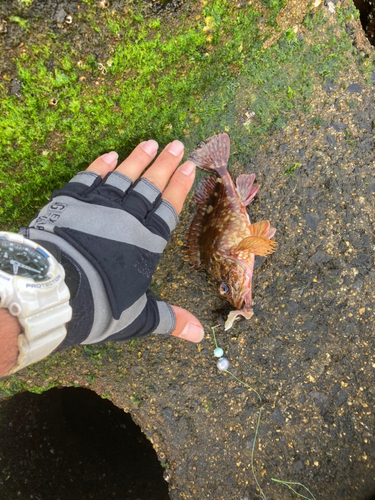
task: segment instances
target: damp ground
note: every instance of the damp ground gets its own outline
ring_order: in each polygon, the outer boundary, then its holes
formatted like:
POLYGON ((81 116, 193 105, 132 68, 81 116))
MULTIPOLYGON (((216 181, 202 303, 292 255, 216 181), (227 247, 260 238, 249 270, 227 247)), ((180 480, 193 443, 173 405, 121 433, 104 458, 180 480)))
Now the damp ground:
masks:
MULTIPOLYGON (((170 499, 252 500, 261 497, 252 473, 252 458, 257 479, 268 500, 297 498, 286 487, 274 482, 270 478, 303 483, 320 500, 371 500, 375 492, 374 465, 374 307, 374 173, 375 87, 374 52, 360 27, 359 16, 350 2, 328 2, 309 12, 303 1, 297 7, 306 10, 269 49, 259 52, 257 61, 245 61, 252 69, 250 76, 231 66, 233 78, 224 86, 204 95, 205 102, 216 103, 205 116, 196 110, 189 130, 181 131, 181 138, 189 145, 215 132, 226 130, 231 138, 230 170, 233 176, 255 172, 261 188, 249 211, 252 222, 267 219, 276 227, 277 251, 268 260, 260 261, 254 277, 254 319, 240 322, 228 333, 222 327, 230 308, 218 295, 216 285, 204 271, 192 271, 184 259, 184 242, 196 208, 190 197, 153 281, 153 291, 168 301, 190 309, 205 325, 206 337, 198 347, 175 339, 148 338, 128 343, 73 348, 23 371, 1 384, 3 398, 24 390, 40 392, 55 386, 84 386, 111 400, 119 408, 129 413, 151 442, 168 478, 170 499), (263 400, 225 374, 217 372, 211 326, 216 326, 217 339, 231 363, 231 372, 258 391, 263 400), (263 408, 257 439, 252 453, 259 408, 263 408)), ((57 133, 48 138, 57 150, 64 150, 57 133)), ((164 13, 172 24, 181 11, 171 10, 164 13)), ((245 43, 237 43, 236 55, 247 49, 245 43)), ((17 77, 10 57, 8 76, 17 77)), ((284 19, 294 12, 292 3, 284 19)), ((168 127, 159 135, 174 133, 168 127)))

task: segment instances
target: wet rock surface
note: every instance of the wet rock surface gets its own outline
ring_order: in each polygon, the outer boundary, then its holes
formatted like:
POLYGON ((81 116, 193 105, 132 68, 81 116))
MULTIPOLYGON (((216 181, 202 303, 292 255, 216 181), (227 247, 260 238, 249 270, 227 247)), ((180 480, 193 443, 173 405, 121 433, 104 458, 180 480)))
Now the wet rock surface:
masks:
MULTIPOLYGON (((115 405, 130 411, 154 445, 159 457, 168 463, 171 476, 170 498, 193 498, 234 499, 255 498, 258 494, 251 472, 251 453, 259 410, 262 414, 254 456, 255 471, 267 498, 291 498, 289 493, 271 481, 270 477, 304 483, 319 499, 370 499, 375 490, 374 473, 374 309, 374 223, 373 202, 375 189, 372 122, 375 118, 373 89, 360 80, 360 75, 352 73, 350 81, 339 81, 335 92, 319 91, 314 98, 312 116, 296 115, 284 130, 273 135, 249 165, 234 165, 233 174, 256 172, 262 188, 249 210, 253 221, 269 218, 277 227, 278 250, 257 269, 254 281, 254 319, 240 322, 228 333, 221 329, 230 307, 217 295, 216 286, 204 272, 191 271, 183 259, 182 245, 195 208, 189 203, 155 278, 155 286, 164 299, 188 308, 202 320, 207 332, 206 339, 198 346, 180 342, 176 339, 145 339, 131 346, 116 344, 101 352, 101 361, 96 361, 94 356, 76 362, 74 350, 57 357, 56 374, 67 383, 88 384, 84 374, 97 374, 97 380, 89 385, 101 395, 108 390, 115 405), (262 401, 227 375, 217 371, 213 356, 214 343, 209 328, 220 324, 216 331, 218 341, 231 363, 231 372, 261 393, 262 401), (349 97, 345 84, 359 81, 363 92, 349 97), (290 174, 284 174, 297 159, 301 165, 290 174), (325 117, 325 126, 316 127, 315 116, 325 117), (332 123, 346 124, 346 128, 332 127, 332 123), (328 135, 334 135, 335 143, 326 141, 328 135), (61 375, 65 363, 72 366, 61 375), (302 161, 298 152, 306 150, 302 161)), ((36 383, 44 384, 36 371, 28 375, 36 383)))
MULTIPOLYGON (((231 307, 218 296, 215 283, 202 271, 193 271, 185 261, 183 247, 195 207, 190 198, 181 217, 181 221, 154 278, 153 290, 166 300, 191 310, 205 325, 206 337, 198 346, 173 338, 147 338, 131 344, 109 344, 84 350, 79 346, 20 373, 19 378, 26 383, 47 388, 52 381, 58 380, 60 385, 82 385, 106 395, 119 407, 129 411, 153 444, 170 477, 169 494, 172 499, 250 500, 260 496, 251 471, 254 437, 260 408, 262 412, 253 459, 257 479, 268 499, 295 498, 291 492, 270 478, 303 483, 319 499, 370 500, 375 493, 374 400, 375 396, 374 321, 375 276, 374 259, 374 218, 375 184, 374 127, 375 113, 374 82, 368 84, 353 62, 349 71, 336 82, 325 81, 315 89, 308 113, 296 112, 283 130, 273 133, 255 155, 241 163, 235 160, 236 140, 232 142, 231 172, 235 179, 239 174, 255 172, 262 187, 249 209, 251 221, 267 219, 277 228, 278 249, 270 258, 260 260, 254 279, 254 316, 251 321, 240 321, 227 333, 222 326, 231 307), (215 325, 218 343, 231 363, 232 373, 258 391, 262 400, 227 374, 218 373, 213 355, 214 345, 211 329, 215 325), (43 366, 48 367, 48 379, 43 374, 43 366)), ((66 1, 55 6, 53 22, 62 22, 64 12, 71 14, 66 1)), ((13 27, 14 48, 19 43, 17 27, 13 27)), ((353 28, 353 45, 357 39, 353 28)))
MULTIPOLYGON (((237 324, 228 334, 221 327, 228 310, 219 298, 213 296, 216 286, 202 273, 181 275, 186 265, 175 276, 173 285, 166 284, 164 292, 168 300, 175 301, 181 288, 190 295, 182 303, 204 320, 208 333, 210 326, 220 324, 217 335, 237 377, 247 382, 262 395, 263 411, 255 454, 255 467, 263 489, 270 498, 288 498, 288 494, 270 481, 271 477, 302 482, 319 498, 367 499, 375 492, 373 472, 374 456, 373 436, 374 358, 374 211, 374 140, 372 124, 375 114, 373 91, 354 70, 350 78, 339 81, 334 91, 318 90, 312 102, 310 116, 296 114, 283 131, 272 136, 249 165, 234 165, 233 175, 255 172, 262 187, 249 210, 252 221, 268 219, 277 227, 278 250, 256 270, 254 293, 254 319, 237 324)), ((195 457, 186 456, 186 467, 178 466, 174 473, 182 478, 191 475, 189 493, 181 498, 224 498, 231 492, 230 498, 255 498, 256 490, 250 471, 252 442, 259 406, 257 398, 228 377, 217 373, 211 356, 213 344, 209 335, 197 353, 192 353, 191 377, 198 372, 199 382, 188 382, 185 375, 175 414, 175 424, 193 403, 183 394, 192 390, 199 409, 194 416, 194 433, 189 434, 195 457), (194 389, 195 384, 203 387, 204 396, 194 389), (198 453, 202 445, 206 452, 198 453)), ((178 262, 178 241, 171 252, 178 262)), ((179 236, 182 240, 186 229, 180 228, 179 236)))

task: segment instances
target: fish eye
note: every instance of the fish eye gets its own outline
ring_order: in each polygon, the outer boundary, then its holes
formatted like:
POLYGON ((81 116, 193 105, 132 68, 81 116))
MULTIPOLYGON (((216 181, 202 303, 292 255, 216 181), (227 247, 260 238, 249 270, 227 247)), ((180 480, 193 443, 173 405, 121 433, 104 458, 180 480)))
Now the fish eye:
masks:
POLYGON ((229 288, 227 284, 223 283, 221 283, 220 287, 220 291, 225 294, 229 292, 229 288))

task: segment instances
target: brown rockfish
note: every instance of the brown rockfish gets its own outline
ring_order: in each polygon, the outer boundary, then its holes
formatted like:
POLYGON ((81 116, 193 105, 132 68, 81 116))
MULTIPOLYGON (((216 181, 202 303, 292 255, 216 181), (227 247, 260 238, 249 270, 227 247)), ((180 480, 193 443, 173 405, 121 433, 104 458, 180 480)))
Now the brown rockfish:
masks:
POLYGON ((235 186, 227 169, 230 150, 230 140, 228 134, 220 133, 200 143, 188 158, 199 167, 217 175, 206 177, 197 188, 194 197, 198 210, 189 230, 188 241, 189 260, 197 267, 203 266, 220 284, 219 291, 236 309, 229 314, 225 324, 225 330, 231 328, 236 318, 241 315, 247 319, 252 318, 252 280, 255 255, 265 256, 275 251, 276 243, 271 240, 277 229, 270 227, 268 220, 251 224, 246 207, 254 198, 260 186, 254 187, 255 174, 243 174, 238 177, 235 186))

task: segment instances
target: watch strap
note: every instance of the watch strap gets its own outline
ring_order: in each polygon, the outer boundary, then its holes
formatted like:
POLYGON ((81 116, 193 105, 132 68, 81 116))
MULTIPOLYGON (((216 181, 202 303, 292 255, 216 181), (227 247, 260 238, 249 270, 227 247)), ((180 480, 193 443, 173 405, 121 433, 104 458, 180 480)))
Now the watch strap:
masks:
MULTIPOLYGON (((60 292, 55 300, 55 304, 50 304, 49 307, 35 314, 26 317, 18 316, 18 320, 24 331, 18 336, 18 345, 19 353, 16 366, 9 371, 7 375, 14 373, 23 368, 44 358, 53 352, 65 339, 67 332, 65 324, 69 322, 72 316, 72 309, 69 303, 69 291, 63 281, 60 286, 60 292)), ((59 263, 58 266, 62 267, 59 263)))
MULTIPOLYGON (((5 275, 2 291, 2 302, 1 307, 7 308, 18 320, 23 329, 22 333, 18 337, 18 348, 19 352, 16 364, 6 375, 9 375, 46 357, 62 343, 66 336, 67 331, 65 326, 70 320, 72 316, 72 309, 69 302, 70 292, 65 282, 65 269, 44 247, 40 246, 40 250, 48 253, 49 264, 48 281, 34 282, 30 279, 25 280, 18 276, 10 278, 5 275)), ((7 239, 21 243, 28 244, 38 249, 38 244, 26 239, 19 234, 8 233, 7 239)))
MULTIPOLYGON (((23 368, 44 358, 53 352, 63 341, 66 335, 66 330, 65 326, 60 326, 54 329, 46 331, 38 335, 26 335, 25 333, 21 333, 18 338, 18 345, 19 353, 16 366, 11 369, 7 374, 8 375, 14 373, 23 368)), ((52 311, 56 314, 55 318, 64 318, 68 321, 71 314, 71 307, 67 304, 63 304, 49 310, 50 314, 52 311)), ((46 312, 37 315, 40 321, 46 312)), ((21 326, 24 326, 23 322, 19 318, 21 326)), ((49 314, 48 323, 51 318, 49 314)))

